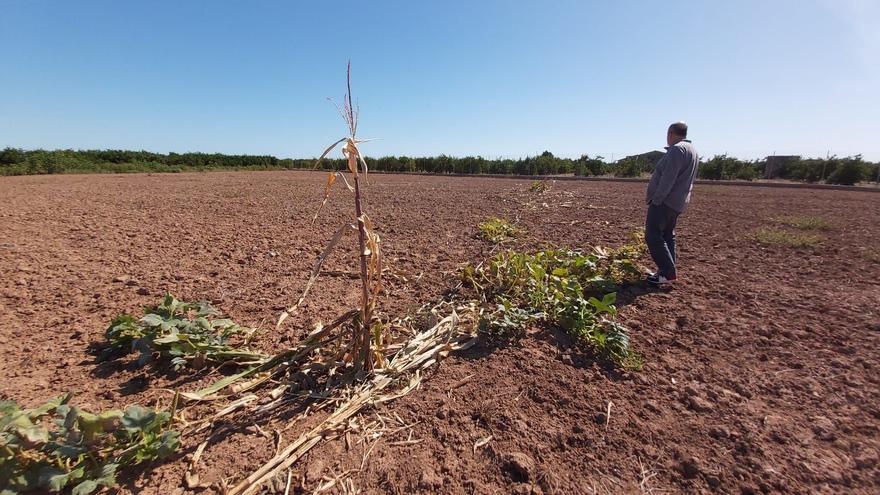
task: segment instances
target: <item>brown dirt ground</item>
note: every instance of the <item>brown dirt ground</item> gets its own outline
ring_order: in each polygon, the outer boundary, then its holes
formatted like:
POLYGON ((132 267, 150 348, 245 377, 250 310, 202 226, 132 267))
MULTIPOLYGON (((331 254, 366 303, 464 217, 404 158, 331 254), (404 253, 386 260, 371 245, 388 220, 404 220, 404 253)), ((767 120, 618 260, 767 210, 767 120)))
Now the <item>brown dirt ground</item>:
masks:
MULTIPOLYGON (((697 186, 690 210, 679 220, 681 282, 670 292, 630 288, 621 293, 621 320, 631 327, 633 345, 646 358, 643 372, 620 372, 602 367, 556 332, 535 328, 523 342, 500 345, 485 343, 442 362, 416 392, 364 415, 363 421, 380 415, 413 427, 373 439, 327 441, 294 466, 292 493, 312 492, 325 477, 360 468, 365 451, 371 449, 363 468, 347 476, 363 493, 579 493, 697 492, 876 493, 880 490, 880 387, 878 355, 880 336, 880 193, 697 186), (761 246, 748 236, 778 214, 816 215, 832 223, 818 249, 761 246)), ((155 302, 167 290, 186 300, 210 299, 241 324, 271 329, 280 310, 297 299, 318 253, 351 208, 347 194, 338 189, 317 225, 310 225, 325 176, 305 171, 162 175, 0 177, 0 396, 32 406, 51 396, 76 390, 76 403, 91 409, 169 401, 168 387, 194 388, 217 376, 179 376, 129 362, 97 363, 88 346, 102 342, 104 328, 114 316, 155 302)), ((529 234, 520 243, 528 249, 547 242, 572 247, 620 244, 643 223, 643 184, 559 182, 545 195, 529 194, 527 180, 375 175, 369 188, 368 210, 382 233, 386 256, 412 280, 392 282, 380 308, 388 315, 401 315, 439 299, 455 281, 458 266, 487 257, 490 246, 474 237, 475 225, 488 216, 516 217, 529 234)), ((246 424, 208 447, 200 472, 204 481, 239 480, 275 454, 273 440, 246 424)), ((358 300, 357 281, 340 275, 322 277, 301 314, 285 333, 265 332, 256 345, 269 352, 289 345, 316 319, 328 321, 358 300)), ((184 438, 183 454, 124 477, 122 492, 180 493, 186 457, 202 438, 184 438)), ((328 270, 355 272, 349 247, 328 261, 328 270)), ((264 431, 284 430, 289 420, 277 417, 260 423, 264 431)))

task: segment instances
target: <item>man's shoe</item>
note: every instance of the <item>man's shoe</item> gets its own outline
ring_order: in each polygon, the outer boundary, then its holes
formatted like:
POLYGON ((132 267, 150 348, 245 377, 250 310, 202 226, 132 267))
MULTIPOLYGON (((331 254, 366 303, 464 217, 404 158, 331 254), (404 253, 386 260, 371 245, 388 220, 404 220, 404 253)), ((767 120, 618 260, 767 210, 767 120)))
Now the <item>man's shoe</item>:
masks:
POLYGON ((649 284, 654 285, 668 285, 673 283, 677 278, 674 276, 668 278, 662 275, 658 274, 651 274, 646 279, 649 284))

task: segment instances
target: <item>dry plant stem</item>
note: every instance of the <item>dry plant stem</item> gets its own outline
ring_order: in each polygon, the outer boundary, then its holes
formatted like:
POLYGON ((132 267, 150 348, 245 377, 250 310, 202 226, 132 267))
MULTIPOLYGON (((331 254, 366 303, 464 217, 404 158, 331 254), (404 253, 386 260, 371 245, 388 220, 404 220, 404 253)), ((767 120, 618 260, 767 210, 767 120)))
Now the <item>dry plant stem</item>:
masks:
MULTIPOLYGON (((352 339, 350 356, 356 371, 365 370, 369 373, 373 368, 373 356, 371 350, 372 312, 374 304, 371 300, 371 291, 370 287, 372 262, 373 257, 379 260, 378 247, 378 238, 367 225, 368 221, 363 211, 359 171, 361 165, 365 179, 369 171, 367 165, 356 144, 366 141, 358 141, 356 137, 358 117, 358 110, 353 106, 350 78, 350 61, 347 68, 347 91, 342 108, 336 106, 349 127, 349 137, 343 138, 329 146, 317 161, 316 168, 322 159, 338 145, 344 143, 342 152, 347 159, 348 168, 353 178, 354 188, 350 187, 346 180, 346 185, 355 194, 355 211, 358 224, 358 240, 360 268, 360 275, 362 286, 360 317, 352 330, 352 339)), ((303 301, 320 269, 320 264, 326 256, 322 255, 304 294, 292 308, 282 314, 277 322, 279 326, 303 301)), ((324 190, 324 199, 318 211, 322 209, 329 196, 330 190, 337 175, 345 178, 344 174, 331 172, 324 190)), ((335 238, 324 252, 329 251, 339 238, 335 238)), ((372 295, 374 299, 378 294, 378 283, 372 295)), ((377 276, 381 277, 381 266, 377 266, 377 276)), ((313 218, 313 223, 317 218, 317 212, 313 218)))
POLYGON ((610 425, 611 413, 612 405, 612 401, 609 401, 607 408, 605 422, 605 429, 607 430, 609 423, 610 425))
MULTIPOLYGON (((219 398, 216 393, 242 379, 257 373, 268 371, 277 372, 274 368, 284 363, 292 364, 297 363, 308 356, 317 349, 330 343, 339 336, 329 336, 331 331, 353 318, 356 312, 352 310, 345 313, 328 326, 322 328, 314 332, 304 339, 302 343, 297 347, 278 354, 262 364, 248 369, 240 373, 225 378, 208 387, 192 393, 181 393, 183 397, 192 400, 213 400, 219 398)), ((236 391, 240 392, 258 385, 269 379, 272 375, 271 373, 261 378, 236 391)))
MULTIPOLYGON (((361 323, 361 350, 364 366, 367 371, 372 370, 372 358, 370 350, 370 323, 371 319, 369 295, 367 263, 365 250, 366 246, 366 235, 361 203, 361 196, 359 184, 359 175, 357 171, 359 157, 349 155, 350 168, 354 171, 353 178, 355 193, 355 207, 358 224, 359 244, 359 254, 362 288, 361 323)), ((352 100, 352 94, 350 80, 350 61, 347 66, 347 100, 348 114, 352 141, 356 141, 357 120, 352 100)))
POLYGON ((359 255, 361 275, 362 289, 361 320, 361 349, 360 349, 366 371, 372 370, 372 362, 370 348, 370 325, 371 317, 369 305, 369 295, 367 265, 365 249, 365 226, 362 214, 360 196, 359 179, 357 174, 354 178, 356 214, 358 222, 359 244, 359 255))

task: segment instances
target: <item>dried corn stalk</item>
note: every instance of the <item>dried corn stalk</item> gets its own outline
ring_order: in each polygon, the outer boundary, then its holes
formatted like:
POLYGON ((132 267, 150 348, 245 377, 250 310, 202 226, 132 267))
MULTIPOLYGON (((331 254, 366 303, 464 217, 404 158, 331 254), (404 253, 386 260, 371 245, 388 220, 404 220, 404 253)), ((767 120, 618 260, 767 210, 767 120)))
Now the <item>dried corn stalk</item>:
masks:
MULTIPOLYGON (((375 365, 384 366, 385 358, 381 350, 373 350, 383 346, 383 327, 381 321, 374 318, 375 304, 381 290, 381 270, 380 239, 369 218, 363 210, 360 177, 361 171, 366 178, 368 166, 357 145, 367 141, 357 139, 358 110, 353 106, 351 91, 349 62, 347 72, 347 91, 342 108, 337 106, 349 129, 349 136, 340 139, 325 149, 317 161, 315 167, 332 151, 342 143, 342 153, 347 160, 348 170, 352 177, 352 187, 342 172, 330 171, 324 190, 323 200, 313 218, 313 222, 317 220, 318 215, 328 201, 332 187, 338 177, 342 178, 347 188, 354 193, 355 211, 355 219, 357 223, 361 285, 362 289, 359 313, 353 320, 353 330, 348 358, 356 369, 372 370, 375 365)), ((317 277, 321 266, 346 229, 342 227, 325 249, 318 262, 300 299, 290 308, 281 314, 278 321, 278 326, 294 312, 304 300, 317 277)))

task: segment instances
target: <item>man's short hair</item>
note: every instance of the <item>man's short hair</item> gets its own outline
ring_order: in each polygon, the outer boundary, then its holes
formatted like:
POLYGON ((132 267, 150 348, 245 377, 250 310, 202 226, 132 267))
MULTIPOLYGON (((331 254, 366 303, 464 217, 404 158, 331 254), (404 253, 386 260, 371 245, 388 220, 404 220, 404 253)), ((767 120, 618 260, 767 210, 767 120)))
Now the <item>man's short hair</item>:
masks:
POLYGON ((677 122, 669 125, 669 131, 673 134, 680 137, 685 138, 687 137, 688 125, 684 122, 677 122))

